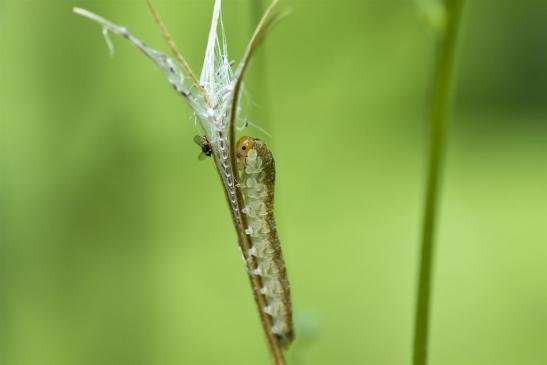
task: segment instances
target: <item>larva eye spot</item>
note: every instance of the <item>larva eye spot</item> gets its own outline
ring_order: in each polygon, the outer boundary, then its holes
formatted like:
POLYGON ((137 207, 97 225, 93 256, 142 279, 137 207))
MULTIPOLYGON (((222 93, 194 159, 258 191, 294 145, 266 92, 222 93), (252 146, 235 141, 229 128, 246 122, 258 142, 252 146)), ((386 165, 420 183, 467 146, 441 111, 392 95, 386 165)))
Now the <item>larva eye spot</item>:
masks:
POLYGON ((238 159, 242 159, 246 158, 249 151, 253 148, 255 141, 256 140, 252 137, 246 136, 242 136, 238 141, 236 145, 236 155, 238 159))

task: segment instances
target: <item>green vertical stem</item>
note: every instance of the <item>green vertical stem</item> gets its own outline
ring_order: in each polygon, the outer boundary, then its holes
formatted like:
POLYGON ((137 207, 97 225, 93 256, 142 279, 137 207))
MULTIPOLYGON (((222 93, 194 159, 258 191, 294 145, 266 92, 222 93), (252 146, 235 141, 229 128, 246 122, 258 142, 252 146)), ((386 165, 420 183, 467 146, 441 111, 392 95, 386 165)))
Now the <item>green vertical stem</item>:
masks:
POLYGON ((457 36, 464 0, 445 0, 445 24, 439 35, 434 75, 432 96, 430 157, 427 176, 427 181, 422 230, 419 274, 416 305, 413 352, 413 365, 426 365, 428 358, 428 350, 431 291, 435 246, 435 232, 439 195, 439 187, 446 141, 445 137, 450 99, 457 36))

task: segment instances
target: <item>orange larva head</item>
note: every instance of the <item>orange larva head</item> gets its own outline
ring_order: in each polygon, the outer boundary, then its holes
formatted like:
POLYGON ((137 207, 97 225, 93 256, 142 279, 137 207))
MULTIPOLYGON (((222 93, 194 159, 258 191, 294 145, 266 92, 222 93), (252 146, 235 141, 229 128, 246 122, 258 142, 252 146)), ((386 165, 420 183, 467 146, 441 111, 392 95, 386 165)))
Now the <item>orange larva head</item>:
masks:
POLYGON ((246 158, 247 154, 253 147, 255 142, 255 138, 247 136, 242 136, 238 141, 236 145, 236 155, 238 159, 241 159, 246 158))

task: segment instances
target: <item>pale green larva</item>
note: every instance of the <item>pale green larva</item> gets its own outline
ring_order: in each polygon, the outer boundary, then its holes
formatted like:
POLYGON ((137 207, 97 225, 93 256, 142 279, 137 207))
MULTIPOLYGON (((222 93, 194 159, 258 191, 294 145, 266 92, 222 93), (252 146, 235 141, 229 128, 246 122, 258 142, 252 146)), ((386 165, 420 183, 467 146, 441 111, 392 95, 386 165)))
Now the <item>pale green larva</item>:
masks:
POLYGON ((242 211, 246 215, 247 227, 245 233, 249 236, 252 246, 248 254, 256 257, 256 268, 252 273, 261 277, 262 287, 260 291, 267 304, 263 309, 271 318, 272 330, 282 347, 287 347, 294 338, 290 292, 289 284, 276 227, 273 209, 275 174, 275 163, 271 152, 261 140, 245 136, 240 138, 236 146, 236 151, 240 176, 240 185, 245 205, 242 211))

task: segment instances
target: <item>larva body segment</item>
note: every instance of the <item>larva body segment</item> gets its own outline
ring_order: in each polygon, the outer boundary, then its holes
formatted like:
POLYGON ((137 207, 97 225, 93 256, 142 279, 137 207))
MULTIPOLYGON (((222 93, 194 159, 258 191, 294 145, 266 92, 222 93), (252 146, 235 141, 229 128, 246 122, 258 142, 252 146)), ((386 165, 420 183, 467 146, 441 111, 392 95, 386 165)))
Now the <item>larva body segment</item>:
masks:
POLYGON ((253 274, 260 276, 262 284, 261 293, 264 297, 267 305, 263 310, 271 317, 272 330, 281 346, 286 347, 291 343, 294 337, 289 283, 277 232, 273 209, 275 177, 275 163, 271 152, 261 140, 250 137, 241 137, 237 144, 236 149, 240 174, 240 185, 245 205, 242 211, 246 216, 247 224, 246 233, 250 238, 252 245, 249 254, 255 257, 256 265, 253 274))

